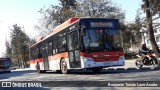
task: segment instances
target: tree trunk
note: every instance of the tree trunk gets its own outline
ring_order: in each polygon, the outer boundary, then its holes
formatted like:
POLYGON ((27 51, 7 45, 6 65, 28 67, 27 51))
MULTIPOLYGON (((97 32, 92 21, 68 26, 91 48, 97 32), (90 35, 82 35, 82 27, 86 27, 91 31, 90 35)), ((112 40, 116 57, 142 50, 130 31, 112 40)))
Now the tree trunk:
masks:
POLYGON ((18 66, 20 69, 21 65, 20 67, 20 61, 18 55, 17 49, 15 49, 16 53, 16 55, 18 62, 18 66))
POLYGON ((160 57, 158 53, 159 53, 159 48, 155 40, 153 28, 152 23, 152 17, 149 7, 149 0, 145 0, 145 5, 146 9, 145 7, 146 11, 147 25, 147 29, 149 33, 149 37, 152 48, 154 50, 157 57, 160 57))
POLYGON ((25 52, 24 54, 24 49, 21 43, 21 49, 22 61, 22 68, 25 68, 25 58, 24 56, 25 52))

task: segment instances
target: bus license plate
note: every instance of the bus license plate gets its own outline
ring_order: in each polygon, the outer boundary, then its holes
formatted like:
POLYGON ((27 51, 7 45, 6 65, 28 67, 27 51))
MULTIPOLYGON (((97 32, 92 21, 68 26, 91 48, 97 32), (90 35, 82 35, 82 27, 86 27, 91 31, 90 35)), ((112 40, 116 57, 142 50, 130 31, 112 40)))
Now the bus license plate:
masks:
POLYGON ((104 62, 104 66, 111 66, 112 64, 112 62, 104 62))

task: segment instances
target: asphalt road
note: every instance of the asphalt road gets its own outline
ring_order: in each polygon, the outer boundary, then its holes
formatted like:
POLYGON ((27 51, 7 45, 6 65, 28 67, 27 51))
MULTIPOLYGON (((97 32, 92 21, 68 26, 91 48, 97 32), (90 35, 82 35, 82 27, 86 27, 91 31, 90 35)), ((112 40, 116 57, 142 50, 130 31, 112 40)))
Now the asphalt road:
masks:
POLYGON ((152 81, 157 82, 155 81, 160 81, 160 69, 152 69, 151 65, 146 67, 146 66, 141 69, 137 69, 134 64, 135 60, 127 60, 125 66, 117 67, 112 67, 103 69, 101 72, 96 74, 92 73, 92 71, 88 70, 81 70, 73 71, 69 74, 65 75, 54 72, 55 71, 44 73, 38 74, 37 72, 30 69, 29 68, 25 69, 20 69, 14 70, 10 73, 0 73, 0 81, 20 81, 21 83, 27 81, 32 81, 38 83, 40 80, 40 82, 45 81, 52 81, 44 83, 41 85, 46 87, 30 88, 16 88, 18 87, 10 88, 0 88, 0 90, 19 90, 17 89, 29 90, 27 89, 33 90, 37 89, 38 90, 49 90, 54 89, 63 90, 61 89, 70 90, 89 90, 87 89, 92 90, 92 89, 99 90, 104 90, 108 89, 115 90, 121 90, 122 88, 125 90, 133 90, 142 89, 146 90, 155 89, 159 90, 159 87, 113 87, 108 87, 106 82, 124 82, 122 83, 133 81, 131 82, 138 81, 152 81), (92 82, 92 84, 91 86, 87 86, 87 82, 86 81, 92 82), (59 83, 62 84, 59 86, 58 87, 56 81, 64 81, 59 83), (103 87, 99 86, 104 83, 103 87), (70 85, 64 87, 63 85, 70 85), (75 83, 71 83, 74 81, 75 81, 75 83), (79 86, 77 87, 76 85, 78 84, 79 86), (101 82, 96 82, 99 81, 101 82), (83 85, 85 86, 80 86, 83 85), (106 87, 105 85, 106 83, 106 87))

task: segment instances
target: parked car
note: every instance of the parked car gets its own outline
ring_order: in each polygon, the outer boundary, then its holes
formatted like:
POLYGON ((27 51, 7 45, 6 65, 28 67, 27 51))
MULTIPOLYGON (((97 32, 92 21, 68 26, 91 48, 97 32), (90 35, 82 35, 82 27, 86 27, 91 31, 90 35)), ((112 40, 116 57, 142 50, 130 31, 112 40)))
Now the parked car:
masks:
POLYGON ((134 55, 133 56, 137 54, 137 52, 130 51, 126 51, 125 54, 126 55, 132 55, 130 56, 134 55))
POLYGON ((124 55, 126 59, 127 59, 137 58, 137 55, 136 57, 137 53, 137 52, 130 51, 126 51, 124 55))

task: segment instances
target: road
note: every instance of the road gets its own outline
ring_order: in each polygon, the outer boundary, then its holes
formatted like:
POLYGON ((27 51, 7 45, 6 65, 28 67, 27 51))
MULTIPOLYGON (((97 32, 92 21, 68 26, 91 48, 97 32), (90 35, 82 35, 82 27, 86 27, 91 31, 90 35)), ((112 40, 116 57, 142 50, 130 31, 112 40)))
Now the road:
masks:
MULTIPOLYGON (((78 82, 87 81, 126 81, 160 81, 160 69, 152 69, 151 66, 143 67, 145 68, 141 69, 140 70, 135 67, 134 62, 136 60, 126 60, 126 64, 125 66, 117 67, 112 67, 104 69, 99 73, 97 74, 92 73, 92 71, 86 70, 88 71, 84 70, 73 71, 69 74, 65 75, 56 73, 57 72, 50 72, 38 74, 37 72, 29 69, 20 69, 14 70, 10 73, 1 73, 0 76, 0 81, 37 81, 35 82, 41 81, 80 81, 78 82)), ((153 87, 142 87, 144 88, 138 87, 99 87, 96 86, 92 87, 56 87, 53 85, 55 87, 50 87, 36 88, 39 90, 43 90, 58 89, 60 90, 65 88, 65 90, 76 89, 80 90, 91 89, 102 90, 104 89, 119 90, 122 88, 128 90, 145 89, 143 90, 149 89, 147 90, 153 89, 153 87)), ((159 89, 158 87, 154 87, 154 89, 160 90, 159 89)), ((17 88, 12 88, 12 90, 17 90, 17 88)), ((6 88, 2 88, 1 90, 6 90, 6 88)), ((27 88, 22 88, 25 89, 27 90, 27 88)), ((36 89, 34 88, 33 88, 34 90, 36 89)), ((9 89, 8 87, 7 90, 9 89)), ((64 82, 66 83, 68 82, 64 82)))

